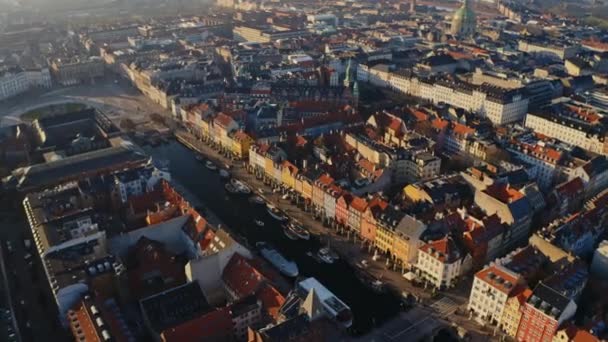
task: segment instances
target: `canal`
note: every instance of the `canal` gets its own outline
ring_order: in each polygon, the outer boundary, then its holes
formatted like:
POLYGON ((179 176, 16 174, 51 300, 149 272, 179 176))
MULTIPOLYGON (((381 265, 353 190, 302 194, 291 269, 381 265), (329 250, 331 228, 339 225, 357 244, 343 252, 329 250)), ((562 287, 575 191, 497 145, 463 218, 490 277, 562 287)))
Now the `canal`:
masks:
POLYGON ((249 203, 246 196, 228 195, 224 189, 224 184, 217 173, 209 170, 196 160, 194 152, 177 142, 171 141, 170 143, 146 149, 154 158, 169 160, 172 177, 185 186, 225 223, 234 231, 246 238, 252 247, 259 241, 267 241, 276 247, 283 255, 297 263, 302 277, 314 276, 336 295, 351 307, 354 317, 352 333, 358 335, 364 333, 397 314, 400 309, 400 300, 392 293, 376 293, 358 279, 352 267, 344 261, 340 260, 331 265, 317 262, 307 252, 316 253, 323 243, 313 236, 309 241, 300 240, 294 241, 285 237, 280 224, 266 213, 265 207, 249 203), (265 227, 259 227, 253 223, 257 219, 264 221, 265 227))

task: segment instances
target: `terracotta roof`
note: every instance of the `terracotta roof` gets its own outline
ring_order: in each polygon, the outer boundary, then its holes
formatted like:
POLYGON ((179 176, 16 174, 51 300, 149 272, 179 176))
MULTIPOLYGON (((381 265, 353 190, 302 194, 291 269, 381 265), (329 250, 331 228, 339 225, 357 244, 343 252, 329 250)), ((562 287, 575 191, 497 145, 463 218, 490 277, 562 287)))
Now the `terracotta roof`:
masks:
POLYGON ((324 174, 320 176, 317 180, 317 182, 323 185, 327 186, 331 185, 334 181, 334 180, 329 174, 325 173, 324 174))
POLYGON ((519 277, 502 267, 493 265, 483 269, 475 274, 475 277, 485 282, 489 285, 498 290, 508 295, 512 295, 516 289, 517 291, 517 285, 519 281, 519 277))
POLYGON ((362 198, 355 196, 354 196, 351 203, 350 202, 350 207, 362 213, 364 212, 368 205, 366 200, 362 198))
POLYGON ((227 287, 233 292, 234 292, 239 299, 254 294, 260 287, 263 283, 265 279, 261 273, 249 263, 248 259, 235 252, 222 273, 222 279, 227 287))
POLYGON ((518 190, 511 187, 507 184, 507 185, 500 183, 495 183, 485 188, 484 192, 493 197, 504 203, 509 203, 514 202, 524 197, 524 195, 518 190))
POLYGON ((425 113, 419 110, 415 109, 411 110, 412 115, 415 117, 418 122, 428 120, 429 116, 425 113))
POLYGON ((445 120, 443 120, 439 118, 435 118, 431 123, 434 128, 441 130, 445 128, 449 125, 449 122, 445 120))
POLYGON ((460 251, 453 240, 446 236, 444 238, 424 244, 419 249, 424 252, 430 255, 436 259, 443 263, 453 263, 461 258, 460 251))
POLYGON ((218 125, 223 128, 227 128, 230 124, 234 122, 233 118, 223 113, 219 113, 214 120, 214 122, 217 126, 218 125))
POLYGON ((256 297, 262 302, 263 306, 270 316, 275 320, 277 320, 279 313, 280 307, 284 304, 285 300, 281 293, 272 286, 268 284, 264 284, 259 290, 256 294, 256 297))
POLYGON ((214 310, 199 317, 163 331, 161 335, 164 342, 189 342, 212 341, 217 341, 230 340, 233 335, 233 323, 229 307, 226 307, 214 310))
POLYGON ((453 126, 453 131, 456 135, 457 134, 464 136, 466 135, 473 134, 475 131, 475 129, 465 125, 457 123, 454 123, 453 126))

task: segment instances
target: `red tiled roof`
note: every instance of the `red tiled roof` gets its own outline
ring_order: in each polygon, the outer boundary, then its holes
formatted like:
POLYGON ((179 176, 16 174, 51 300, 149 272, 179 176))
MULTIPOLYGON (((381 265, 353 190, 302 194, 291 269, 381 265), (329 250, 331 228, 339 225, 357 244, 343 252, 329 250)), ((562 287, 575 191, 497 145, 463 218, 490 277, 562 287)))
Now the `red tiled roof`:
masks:
POLYGON ((431 122, 433 127, 440 130, 445 128, 448 126, 449 122, 445 120, 443 120, 439 118, 436 118, 431 122))
POLYGON ((257 269, 252 266, 246 258, 237 253, 235 253, 232 257, 222 273, 222 278, 227 287, 236 294, 237 298, 243 298, 256 292, 260 287, 264 281, 264 277, 257 269))
POLYGON ((454 123, 453 128, 453 132, 456 134, 458 134, 463 136, 467 135, 472 134, 475 132, 475 129, 465 125, 457 123, 454 123))
POLYGON ((230 340, 233 335, 233 323, 229 307, 225 307, 214 310, 199 317, 188 321, 177 326, 164 330, 161 335, 163 342, 189 342, 212 341, 230 340))
POLYGON ((232 122, 234 122, 233 118, 223 113, 219 113, 214 120, 214 122, 217 126, 218 125, 223 128, 227 128, 232 122))
POLYGON ((475 277, 485 282, 496 289, 510 296, 517 288, 516 284, 517 285, 519 281, 519 277, 515 276, 501 267, 498 267, 493 265, 483 269, 475 274, 475 277))
POLYGON ((555 190, 559 196, 566 196, 572 198, 577 196, 581 194, 584 190, 584 184, 580 176, 556 186, 555 190))
POLYGON ((499 183, 495 183, 485 188, 484 192, 493 197, 499 200, 504 203, 510 203, 518 200, 524 197, 522 193, 516 189, 512 188, 507 184, 507 185, 499 183))
POLYGON ((317 182, 322 185, 328 186, 332 184, 334 181, 334 180, 329 174, 325 173, 324 172, 317 180, 317 182))
POLYGON ((367 202, 365 199, 355 196, 354 196, 351 203, 350 202, 350 207, 362 213, 364 212, 367 207, 367 202))
POLYGON ((460 258, 460 251, 452 239, 447 236, 439 240, 432 241, 421 246, 419 249, 424 252, 430 255, 436 259, 443 263, 452 263, 460 258))
POLYGON ((289 173, 295 176, 298 172, 299 171, 297 167, 288 161, 286 160, 285 159, 282 163, 283 168, 287 168, 289 171, 289 173))
POLYGON ((262 302, 263 306, 270 316, 275 320, 277 320, 279 313, 279 309, 285 303, 285 298, 272 286, 268 284, 264 284, 259 290, 255 296, 262 302))
POLYGON ((428 118, 429 116, 425 113, 419 110, 415 109, 414 109, 412 110, 411 111, 412 115, 415 117, 418 122, 428 120, 428 118))

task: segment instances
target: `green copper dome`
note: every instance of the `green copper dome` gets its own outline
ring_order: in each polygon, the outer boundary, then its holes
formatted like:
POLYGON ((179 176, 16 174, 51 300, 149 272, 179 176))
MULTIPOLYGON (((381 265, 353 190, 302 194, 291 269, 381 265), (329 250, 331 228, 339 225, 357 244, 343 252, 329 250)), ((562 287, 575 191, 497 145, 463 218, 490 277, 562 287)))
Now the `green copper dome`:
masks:
POLYGON ((471 37, 475 33, 476 27, 476 17, 475 13, 471 7, 469 0, 464 0, 463 4, 454 14, 452 18, 451 29, 452 35, 459 37, 471 37))

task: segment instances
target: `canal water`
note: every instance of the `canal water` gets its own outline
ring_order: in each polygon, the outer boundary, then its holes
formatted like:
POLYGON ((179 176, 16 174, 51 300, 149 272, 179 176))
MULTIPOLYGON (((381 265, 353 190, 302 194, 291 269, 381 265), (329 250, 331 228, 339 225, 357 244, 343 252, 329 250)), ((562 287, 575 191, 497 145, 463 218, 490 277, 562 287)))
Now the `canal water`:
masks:
POLYGON ((252 247, 259 241, 268 241, 285 256, 298 264, 301 277, 315 277, 337 296, 350 306, 354 316, 351 332, 357 335, 367 332, 384 321, 394 316, 400 309, 400 301, 393 293, 376 293, 360 282, 351 266, 341 259, 330 265, 318 262, 306 253, 310 252, 315 253, 323 244, 314 236, 308 241, 300 240, 294 241, 286 238, 279 223, 268 215, 264 206, 249 203, 246 196, 228 195, 224 189, 224 184, 217 173, 209 170, 196 160, 194 152, 177 142, 171 141, 170 143, 147 149, 154 158, 169 160, 172 177, 185 186, 195 195, 228 226, 239 234, 245 237, 252 247), (257 219, 264 221, 265 227, 259 227, 253 222, 257 219))

